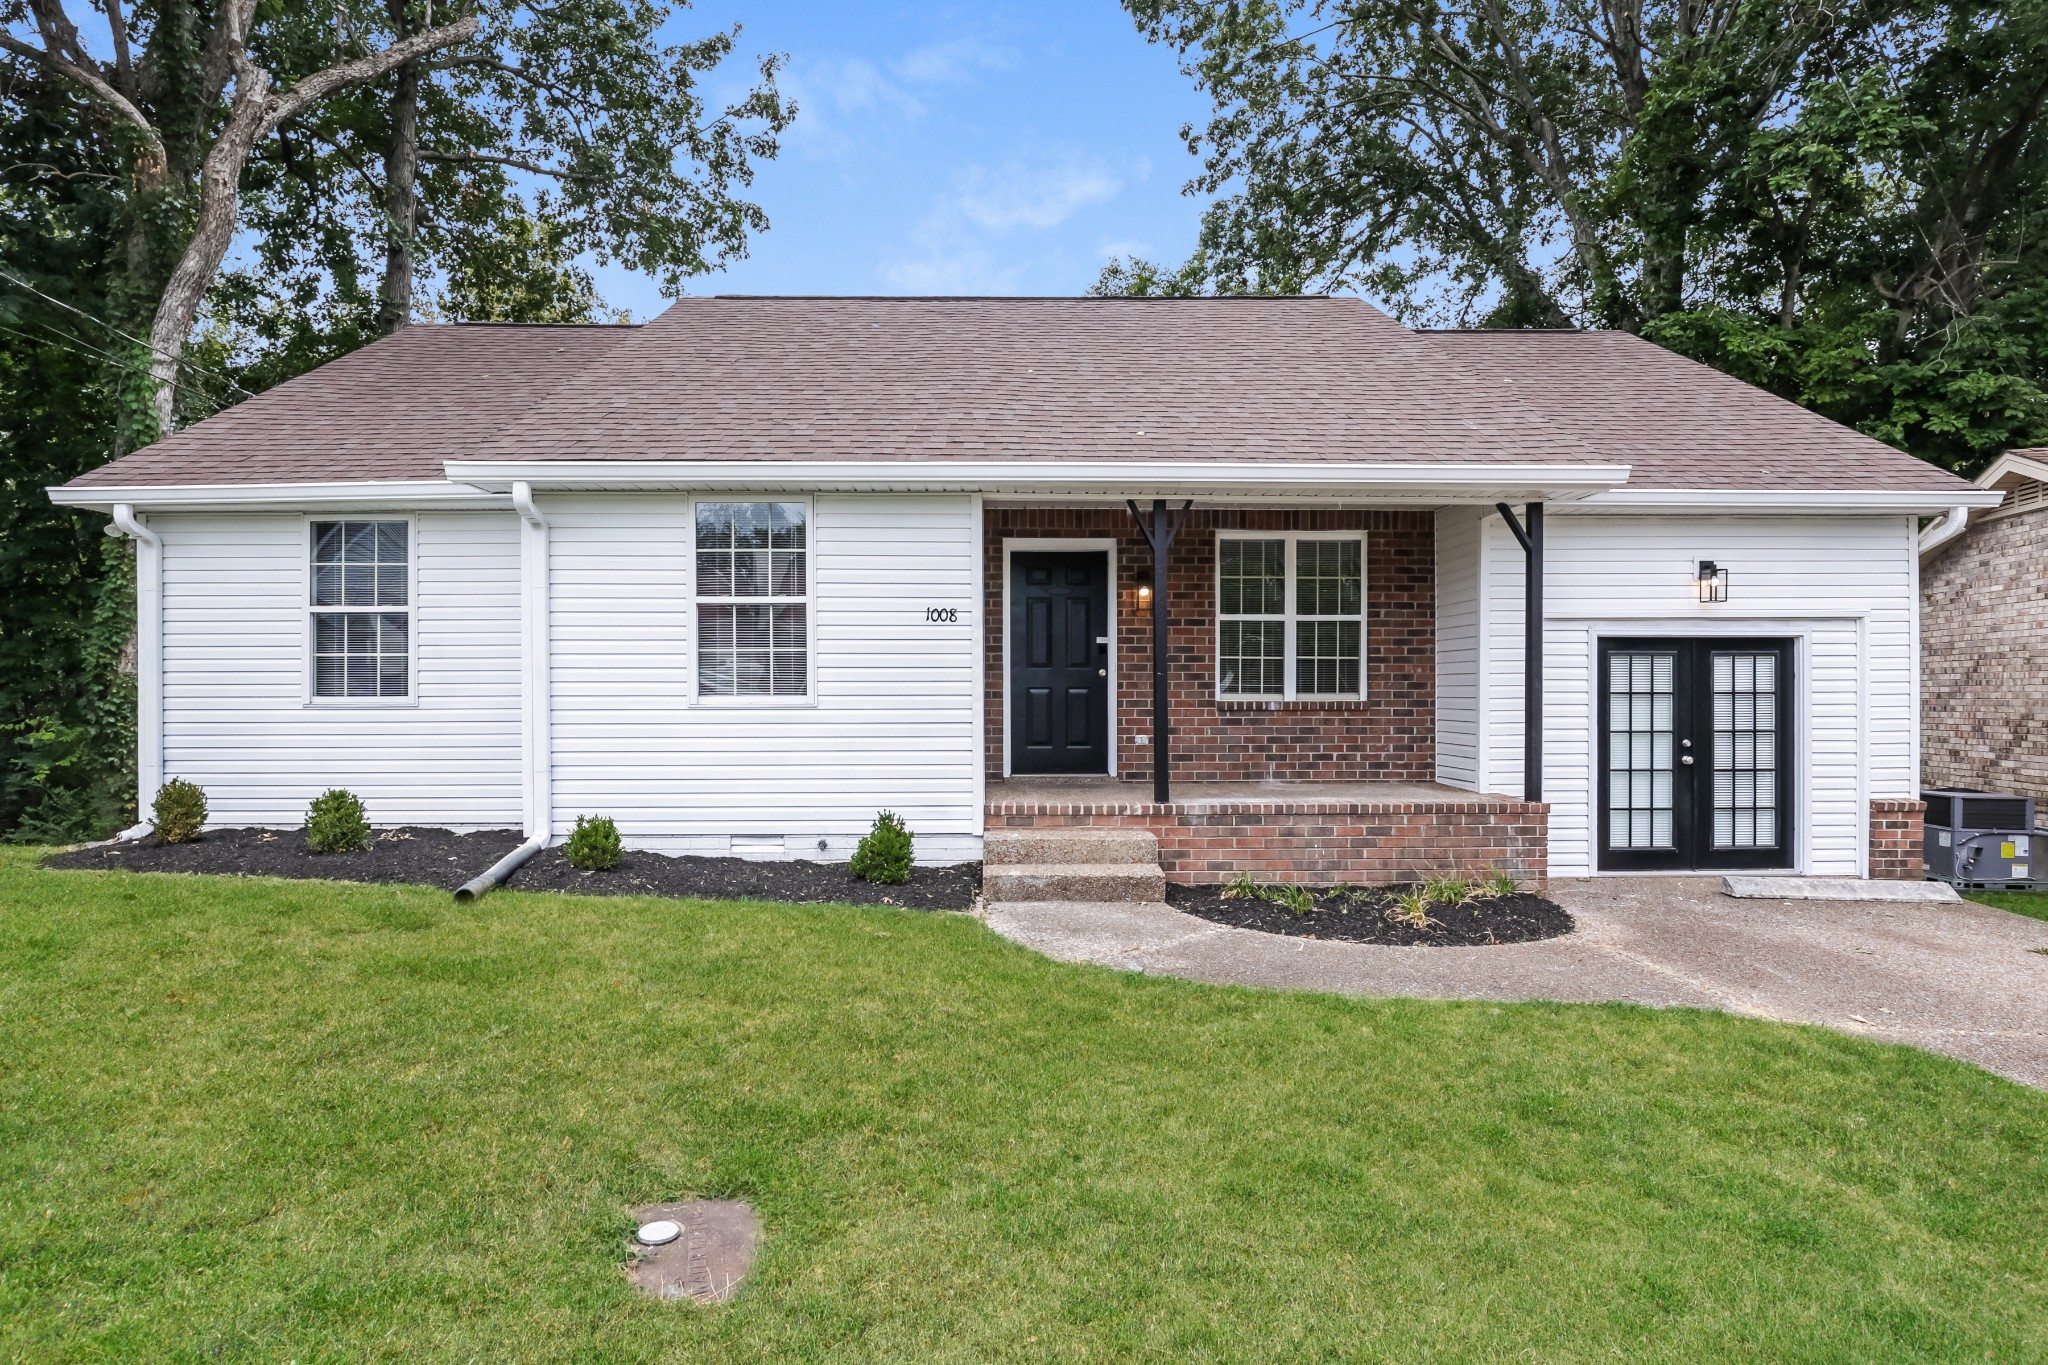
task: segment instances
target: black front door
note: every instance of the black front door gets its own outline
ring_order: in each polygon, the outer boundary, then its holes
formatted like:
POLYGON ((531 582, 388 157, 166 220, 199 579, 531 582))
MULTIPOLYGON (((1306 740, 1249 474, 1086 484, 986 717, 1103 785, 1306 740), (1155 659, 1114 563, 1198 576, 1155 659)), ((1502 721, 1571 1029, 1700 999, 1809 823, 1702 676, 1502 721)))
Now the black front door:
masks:
POLYGON ((1012 554, 1009 640, 1010 750, 1013 773, 1107 773, 1109 629, 1106 552, 1023 552, 1012 554))
POLYGON ((1617 639, 1600 644, 1600 866, 1607 870, 1669 870, 1791 867, 1793 860, 1794 801, 1792 645, 1785 640, 1617 639))

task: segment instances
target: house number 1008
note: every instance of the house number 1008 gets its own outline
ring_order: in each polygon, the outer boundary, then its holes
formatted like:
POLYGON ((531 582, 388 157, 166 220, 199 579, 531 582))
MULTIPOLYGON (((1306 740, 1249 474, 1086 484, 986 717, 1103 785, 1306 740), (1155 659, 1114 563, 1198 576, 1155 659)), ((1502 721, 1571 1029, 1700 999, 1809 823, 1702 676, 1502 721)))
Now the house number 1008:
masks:
POLYGON ((927 607, 925 614, 926 622, 955 623, 959 618, 957 608, 927 607))

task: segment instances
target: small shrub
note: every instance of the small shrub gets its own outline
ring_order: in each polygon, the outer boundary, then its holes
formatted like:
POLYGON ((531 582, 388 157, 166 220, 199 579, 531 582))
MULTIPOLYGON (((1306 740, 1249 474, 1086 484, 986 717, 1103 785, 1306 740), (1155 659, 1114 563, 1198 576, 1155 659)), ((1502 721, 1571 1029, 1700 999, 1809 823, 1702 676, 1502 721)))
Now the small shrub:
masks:
POLYGON ((878 813, 872 829, 860 842, 848 867, 854 877, 876 884, 903 884, 909 881, 914 858, 913 837, 900 818, 891 812, 883 811, 878 813))
POLYGON ((1502 898, 1516 895, 1520 889, 1516 879, 1506 872, 1499 869, 1491 869, 1481 882, 1481 886, 1485 895, 1492 898, 1502 898))
POLYGON ((1447 906, 1459 905, 1468 899, 1471 891, 1471 884, 1465 879, 1451 875, 1446 875, 1425 880, 1423 891, 1429 901, 1436 904, 1447 906))
POLYGON ((1415 928, 1424 928, 1437 923, 1428 912, 1433 899, 1425 888, 1412 888, 1407 890, 1395 892, 1387 913, 1396 920, 1415 928))
POLYGON ((207 817, 207 803, 202 788, 188 781, 174 778, 161 785, 152 805, 152 832, 164 844, 177 844, 189 841, 198 835, 207 817))
POLYGON ((1226 899, 1246 899, 1259 898, 1262 894, 1261 889, 1248 872, 1241 872, 1225 886, 1221 896, 1226 899))
POLYGON ((1276 885, 1265 888, 1262 893, 1265 899, 1281 906, 1297 916, 1305 916, 1315 908, 1314 894, 1300 886, 1276 885))
POLYGON ((579 817, 565 847, 565 855, 569 863, 578 869, 596 871, 611 870, 617 866, 622 856, 621 842, 614 821, 608 817, 579 817))
POLYGON ((369 845, 371 834, 361 799, 344 789, 330 789, 314 800, 309 807, 306 829, 307 844, 312 851, 323 854, 360 851, 369 845))

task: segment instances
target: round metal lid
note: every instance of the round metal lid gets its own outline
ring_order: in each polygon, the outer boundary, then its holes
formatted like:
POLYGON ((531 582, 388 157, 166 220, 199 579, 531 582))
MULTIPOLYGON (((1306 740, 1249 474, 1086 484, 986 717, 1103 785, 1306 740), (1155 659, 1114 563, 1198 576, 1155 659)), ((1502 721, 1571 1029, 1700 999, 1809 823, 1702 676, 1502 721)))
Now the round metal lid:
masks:
POLYGON ((677 1222, 670 1220, 658 1220, 641 1225, 636 1232, 636 1239, 641 1245, 656 1246, 672 1242, 680 1236, 681 1228, 677 1222))

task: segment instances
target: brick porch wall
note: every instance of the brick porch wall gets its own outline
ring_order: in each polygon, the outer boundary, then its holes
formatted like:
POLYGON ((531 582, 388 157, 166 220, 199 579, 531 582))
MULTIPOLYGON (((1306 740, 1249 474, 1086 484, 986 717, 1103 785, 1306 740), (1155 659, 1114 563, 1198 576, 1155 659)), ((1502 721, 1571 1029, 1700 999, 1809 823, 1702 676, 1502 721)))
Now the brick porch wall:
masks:
POLYGON ((1871 879, 1919 881, 1924 878, 1924 802, 1916 799, 1872 799, 1870 803, 1869 830, 1869 875, 1871 879))
POLYGON ((1351 802, 1302 800, 1251 804, 1224 810, 1147 803, 996 802, 989 805, 988 830, 1086 827, 1150 829, 1159 840, 1162 869, 1172 882, 1195 885, 1223 882, 1244 871, 1263 881, 1294 882, 1314 886, 1407 884, 1437 875, 1476 876, 1498 868, 1535 889, 1547 884, 1547 805, 1512 801, 1351 802))
MULTIPOLYGON (((1434 521, 1431 513, 1203 509, 1197 506, 1184 525, 1169 557, 1169 676, 1173 777, 1191 781, 1324 780, 1433 781, 1435 680, 1434 521), (1364 531, 1366 540, 1366 699, 1358 702, 1220 702, 1215 695, 1215 559, 1217 530, 1364 531)), ((1108 538, 1116 541, 1118 773, 1127 781, 1150 781, 1151 747, 1134 742, 1151 728, 1152 627, 1149 610, 1138 605, 1137 587, 1150 581, 1150 552, 1124 508, 990 509, 986 512, 986 765, 990 775, 1002 773, 1004 750, 1004 543, 1046 537, 1108 538)))

